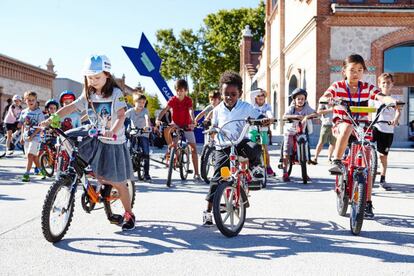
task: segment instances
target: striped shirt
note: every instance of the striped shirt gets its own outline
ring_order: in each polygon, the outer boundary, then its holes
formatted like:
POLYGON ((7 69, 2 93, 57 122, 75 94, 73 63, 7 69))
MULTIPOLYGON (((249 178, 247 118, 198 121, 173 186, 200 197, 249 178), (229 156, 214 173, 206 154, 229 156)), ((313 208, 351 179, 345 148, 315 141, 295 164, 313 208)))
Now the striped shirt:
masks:
MULTIPOLYGON (((375 100, 377 94, 380 93, 380 89, 370 83, 359 81, 358 86, 358 93, 351 94, 350 98, 348 93, 347 82, 344 80, 333 83, 327 90, 327 92, 331 93, 333 98, 337 100, 341 100, 342 104, 334 107, 333 114, 333 122, 342 121, 351 124, 351 119, 347 116, 346 111, 349 106, 369 106, 369 100, 375 100)), ((352 114, 353 118, 361 122, 369 122, 368 113, 360 113, 358 114, 352 114)))

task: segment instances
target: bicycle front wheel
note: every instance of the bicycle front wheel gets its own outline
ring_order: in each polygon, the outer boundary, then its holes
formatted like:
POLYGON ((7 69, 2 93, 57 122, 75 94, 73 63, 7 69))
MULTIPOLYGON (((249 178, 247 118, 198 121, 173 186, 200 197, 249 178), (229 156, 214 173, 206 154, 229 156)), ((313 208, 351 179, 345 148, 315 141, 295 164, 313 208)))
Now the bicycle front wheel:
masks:
POLYGON ((350 224, 351 231, 353 235, 359 235, 363 224, 364 212, 366 204, 366 177, 361 173, 357 173, 355 177, 352 189, 351 200, 350 224))
POLYGON ((172 172, 174 169, 174 165, 176 149, 172 147, 169 158, 169 163, 167 179, 167 184, 166 182, 167 187, 171 187, 172 176, 172 172))
POLYGON ((303 184, 307 184, 308 181, 307 168, 306 147, 304 143, 301 143, 299 146, 300 153, 299 156, 300 158, 301 172, 303 183, 303 184))
POLYGON ((74 208, 74 195, 71 194, 71 189, 72 177, 66 176, 59 179, 53 183, 48 192, 45 199, 42 210, 41 221, 42 231, 46 240, 53 243, 61 240, 66 233, 72 220, 74 208))
POLYGON ((206 146, 203 150, 201 157, 200 173, 205 183, 209 184, 213 173, 214 173, 214 168, 215 158, 214 147, 208 146, 206 146))
POLYGON ((179 161, 179 166, 180 176, 182 180, 186 180, 188 176, 190 160, 190 152, 188 147, 185 148, 180 150, 180 153, 178 157, 179 161))
POLYGON ((242 229, 245 221, 246 215, 246 206, 243 197, 248 198, 241 195, 245 192, 240 186, 238 190, 238 188, 233 186, 231 182, 220 182, 215 193, 213 204, 213 213, 215 222, 220 232, 227 237, 232 237, 237 236, 242 229))

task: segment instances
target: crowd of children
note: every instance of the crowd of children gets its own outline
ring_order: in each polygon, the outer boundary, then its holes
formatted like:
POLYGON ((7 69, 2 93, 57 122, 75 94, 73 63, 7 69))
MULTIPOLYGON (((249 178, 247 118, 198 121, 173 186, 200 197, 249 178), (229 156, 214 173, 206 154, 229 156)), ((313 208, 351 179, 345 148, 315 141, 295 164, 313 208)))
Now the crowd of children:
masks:
MULTIPOLYGON (((124 95, 110 73, 111 63, 105 55, 94 55, 87 59, 84 70, 84 90, 78 99, 73 91, 66 90, 61 93, 58 100, 50 99, 45 104, 45 112, 42 112, 38 104, 37 93, 33 91, 24 92, 23 100, 27 107, 23 109, 21 96, 14 95, 4 119, 7 133, 7 154, 13 154, 10 143, 13 132, 20 128, 22 132, 21 140, 27 160, 26 170, 21 181, 30 181, 30 172, 34 162, 36 171, 44 178, 46 173, 39 168, 39 153, 41 130, 37 125, 49 125, 52 115, 60 119, 62 129, 70 133, 82 128, 82 122, 81 112, 92 111, 98 119, 98 124, 104 136, 109 137, 117 136, 116 141, 102 140, 96 144, 95 154, 89 162, 99 181, 114 186, 118 189, 125 211, 122 229, 127 230, 133 229, 135 224, 135 216, 132 211, 125 182, 132 177, 132 166, 126 141, 125 129, 144 129, 139 134, 138 144, 131 143, 131 147, 140 147, 145 155, 149 156, 151 124, 145 95, 139 93, 133 94, 133 106, 128 108, 124 95), (131 124, 125 128, 124 122, 126 117, 131 124)), ((366 69, 365 62, 361 56, 355 54, 345 58, 343 66, 343 80, 333 83, 322 96, 322 100, 340 99, 344 105, 320 104, 317 113, 308 103, 306 90, 299 88, 290 93, 291 103, 282 119, 293 119, 306 124, 313 117, 321 115, 321 132, 312 164, 318 164, 318 158, 324 144, 329 143, 328 157, 334 166, 329 170, 333 175, 339 173, 343 155, 352 131, 351 123, 344 110, 347 106, 368 106, 370 101, 381 110, 385 104, 395 102, 391 94, 393 79, 391 74, 382 74, 378 79, 379 88, 362 80, 366 69)), ((230 120, 250 118, 263 118, 266 126, 273 120, 272 108, 266 101, 266 91, 259 89, 251 92, 251 104, 241 100, 242 90, 242 79, 237 73, 228 71, 222 74, 219 84, 219 90, 209 94, 210 104, 194 118, 192 99, 187 94, 189 89, 186 81, 182 79, 176 81, 175 85, 176 95, 169 100, 166 107, 157 115, 155 127, 160 126, 162 118, 167 112, 171 112, 171 122, 164 132, 165 139, 170 148, 176 142, 170 134, 176 128, 182 128, 191 149, 194 169, 194 180, 200 181, 198 159, 194 129, 200 119, 204 116, 206 121, 210 121, 212 126, 227 128, 230 139, 235 139, 243 127, 243 123, 227 124, 230 120)), ((398 124, 401 111, 397 108, 388 108, 382 114, 373 131, 374 141, 376 141, 381 163, 381 174, 380 183, 383 188, 389 190, 392 186, 385 180, 388 153, 392 143, 394 129, 398 124)), ((220 178, 220 168, 228 164, 228 148, 220 148, 221 136, 217 136, 214 175, 210 182, 210 189, 207 196, 207 207, 203 214, 203 225, 212 225, 212 200, 220 178)), ((259 167, 262 147, 246 138, 236 147, 241 153, 249 158, 253 179, 263 179, 264 173, 259 167)), ((283 154, 283 181, 290 181, 286 169, 288 156, 292 148, 293 137, 296 133, 296 125, 287 123, 284 129, 283 154)), ((274 175, 268 152, 268 130, 265 126, 260 133, 267 158, 267 175, 274 175)), ((144 180, 151 182, 149 158, 146 158, 144 168, 144 180)), ((371 194, 368 192, 367 216, 373 218, 371 194)), ((357 120, 368 121, 369 117, 362 113, 357 120)))

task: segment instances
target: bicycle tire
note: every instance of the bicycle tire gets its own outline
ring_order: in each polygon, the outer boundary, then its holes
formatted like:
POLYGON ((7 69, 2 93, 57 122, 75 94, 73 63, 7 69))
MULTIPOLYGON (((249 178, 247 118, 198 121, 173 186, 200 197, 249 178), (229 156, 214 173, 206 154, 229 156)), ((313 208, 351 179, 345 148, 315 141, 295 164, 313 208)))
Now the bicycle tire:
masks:
POLYGON ((364 217, 364 213, 366 204, 366 177, 361 173, 357 173, 354 180, 351 198, 350 224, 350 228, 353 235, 359 235, 361 231, 364 217))
POLYGON ((372 186, 373 188, 376 180, 376 177, 378 169, 378 156, 376 151, 376 147, 372 145, 370 145, 371 159, 371 172, 370 172, 372 176, 372 186))
MULTIPOLYGON (((42 208, 41 221, 41 226, 43 235, 47 241, 54 243, 60 241, 64 237, 68 230, 72 220, 74 209, 75 202, 75 198, 72 194, 71 189, 72 178, 68 176, 65 176, 55 181, 51 186, 48 191, 42 208), (67 193, 69 193, 69 203, 65 211, 62 205, 62 212, 67 213, 65 222, 61 231, 57 233, 53 233, 51 225, 51 213, 60 209, 54 207, 55 200, 58 194, 62 188, 68 189, 67 193)), ((73 190, 76 192, 76 189, 73 190)))
POLYGON ((137 176, 140 181, 143 181, 144 179, 144 164, 145 158, 143 157, 138 157, 136 161, 137 162, 136 166, 137 170, 137 176))
POLYGON ((240 195, 237 196, 237 188, 233 186, 231 182, 220 182, 215 193, 213 201, 213 211, 214 219, 218 229, 224 236, 229 237, 233 237, 238 235, 242 229, 246 218, 246 205, 243 201, 242 193, 244 193, 244 189, 240 187, 240 195), (233 227, 231 227, 232 223, 234 226, 234 215, 236 215, 239 219, 237 224, 233 227), (230 228, 226 223, 230 217, 230 228), (231 197, 230 202, 228 197, 231 197), (223 214, 227 214, 223 217, 223 214))
POLYGON ((54 175, 55 165, 53 164, 51 165, 50 157, 47 151, 44 151, 40 156, 39 160, 41 168, 42 169, 43 169, 48 177, 52 177, 54 175))
POLYGON ((261 188, 266 188, 267 184, 267 179, 268 177, 267 172, 267 168, 265 160, 266 156, 265 158, 265 154, 264 152, 261 156, 261 165, 264 176, 262 181, 261 188))
MULTIPOLYGON (((104 185, 102 192, 105 188, 105 191, 100 193, 102 194, 103 193, 104 200, 103 201, 104 208, 107 218, 111 217, 113 214, 117 214, 118 210, 116 213, 114 210, 115 209, 114 204, 117 203, 121 203, 120 197, 109 202, 106 198, 107 196, 111 196, 113 192, 117 192, 115 188, 110 185, 104 185)), ((130 198, 131 209, 133 208, 135 200, 135 182, 131 180, 127 180, 127 185, 130 198)))
POLYGON ((166 186, 169 187, 171 187, 172 176, 172 172, 174 169, 174 161, 176 149, 174 148, 172 148, 170 153, 168 171, 166 186))
POLYGON ((182 180, 186 180, 188 176, 190 160, 190 152, 188 147, 184 147, 186 148, 180 150, 180 153, 178 157, 179 165, 180 177, 182 180))
POLYGON ((7 149, 7 138, 6 136, 2 136, 1 138, 0 136, 0 158, 4 157, 6 155, 7 149))
POLYGON ((307 165, 306 150, 304 142, 299 145, 300 155, 299 153, 300 159, 301 172, 303 183, 303 184, 307 184, 308 180, 307 169, 307 165))
POLYGON ((205 183, 209 184, 211 182, 210 181, 209 173, 212 167, 213 171, 214 173, 214 165, 211 160, 214 160, 214 147, 211 147, 207 145, 208 146, 203 147, 203 149, 201 157, 200 168, 200 172, 201 176, 205 183), (210 166, 213 165, 213 167, 210 166))
POLYGON ((344 216, 346 215, 349 203, 349 198, 347 192, 347 175, 345 170, 341 175, 336 176, 336 195, 337 195, 336 199, 337 211, 340 216, 344 216))

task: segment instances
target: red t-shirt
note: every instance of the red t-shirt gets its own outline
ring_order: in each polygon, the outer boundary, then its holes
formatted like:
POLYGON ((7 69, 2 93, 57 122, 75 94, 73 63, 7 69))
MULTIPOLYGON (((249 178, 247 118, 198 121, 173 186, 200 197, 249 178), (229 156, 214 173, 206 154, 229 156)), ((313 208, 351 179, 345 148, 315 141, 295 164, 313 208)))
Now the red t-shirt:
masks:
POLYGON ((187 96, 186 96, 181 102, 177 96, 173 96, 168 102, 168 106, 172 108, 172 119, 180 128, 187 126, 191 123, 191 119, 189 110, 192 109, 192 102, 191 98, 187 96))

